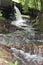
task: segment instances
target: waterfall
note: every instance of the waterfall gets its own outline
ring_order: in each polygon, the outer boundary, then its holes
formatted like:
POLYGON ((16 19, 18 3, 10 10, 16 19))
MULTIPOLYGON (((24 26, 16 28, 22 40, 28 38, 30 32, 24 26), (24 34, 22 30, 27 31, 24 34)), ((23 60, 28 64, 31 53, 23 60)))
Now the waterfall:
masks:
POLYGON ((32 32, 33 33, 34 28, 32 28, 32 25, 30 25, 26 24, 27 21, 26 20, 22 18, 21 13, 17 7, 15 5, 14 8, 16 11, 16 21, 12 21, 11 24, 23 29, 29 32, 32 32))
POLYGON ((26 23, 26 20, 23 19, 19 10, 15 5, 14 8, 16 11, 16 21, 12 21, 11 24, 14 25, 19 26, 17 27, 26 26, 28 25, 24 23, 26 23))
MULTIPOLYGON (((34 38, 35 37, 35 31, 34 31, 34 28, 32 27, 32 25, 26 24, 27 21, 26 20, 22 18, 21 14, 19 10, 15 5, 14 8, 16 10, 16 20, 11 22, 11 24, 16 26, 25 30, 25 32, 24 33, 26 33, 25 35, 23 34, 23 31, 22 31, 22 34, 20 33, 20 30, 18 34, 18 31, 16 31, 16 34, 15 33, 10 35, 10 34, 7 34, 7 35, 2 35, 0 36, 1 41, 0 41, 1 43, 3 42, 3 43, 9 43, 10 42, 10 43, 17 43, 18 44, 20 43, 21 44, 21 41, 24 43, 26 40, 28 40, 28 44, 30 40, 33 46, 31 49, 34 47, 35 48, 35 54, 31 54, 31 52, 32 50, 29 50, 30 52, 27 53, 27 52, 25 52, 23 50, 19 50, 15 48, 11 48, 10 51, 13 51, 12 54, 14 56, 14 58, 17 58, 17 60, 21 61, 23 63, 23 65, 28 65, 24 63, 28 62, 29 63, 29 65, 31 65, 33 61, 34 65, 39 65, 36 62, 40 62, 40 61, 43 60, 43 57, 40 56, 38 56, 37 52, 38 52, 38 49, 37 46, 34 44, 34 41, 35 39, 34 38), (29 38, 25 37, 25 35, 28 35, 30 33, 30 36, 32 39, 29 39, 29 38), (23 38, 23 35, 24 35, 24 38, 23 38), (1 36, 2 36, 2 39, 1 39, 1 36), (22 37, 22 39, 19 38, 22 37), (28 32, 26 33, 26 31, 28 32), (42 59, 40 60, 40 59, 42 59), (25 61, 27 61, 25 62, 25 61), (19 34, 20 34, 20 35, 19 34), (22 34, 23 34, 23 35, 22 34), (23 41, 24 40, 24 41, 23 41)), ((34 51, 34 50, 33 50, 34 51)))
POLYGON ((17 13, 16 18, 18 20, 23 20, 21 14, 19 10, 15 5, 14 7, 16 11, 16 15, 17 13))
MULTIPOLYGON (((36 46, 35 44, 35 47, 33 43, 34 43, 35 32, 33 26, 32 28, 32 24, 30 25, 26 24, 26 20, 23 19, 21 15, 21 13, 17 7, 15 5, 14 8, 16 11, 16 21, 13 21, 11 24, 15 25, 23 29, 31 34, 33 42, 32 40, 32 43, 35 48, 36 46)), ((31 40, 30 39, 30 41, 31 41, 31 40)), ((37 48, 37 50, 38 50, 38 49, 37 48)))

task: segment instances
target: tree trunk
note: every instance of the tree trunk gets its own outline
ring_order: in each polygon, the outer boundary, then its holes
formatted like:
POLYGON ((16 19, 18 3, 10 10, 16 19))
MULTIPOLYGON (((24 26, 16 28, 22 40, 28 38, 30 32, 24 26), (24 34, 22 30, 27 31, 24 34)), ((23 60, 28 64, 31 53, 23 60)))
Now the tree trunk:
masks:
POLYGON ((41 12, 39 16, 39 28, 40 32, 42 32, 43 34, 43 0, 41 0, 41 12))

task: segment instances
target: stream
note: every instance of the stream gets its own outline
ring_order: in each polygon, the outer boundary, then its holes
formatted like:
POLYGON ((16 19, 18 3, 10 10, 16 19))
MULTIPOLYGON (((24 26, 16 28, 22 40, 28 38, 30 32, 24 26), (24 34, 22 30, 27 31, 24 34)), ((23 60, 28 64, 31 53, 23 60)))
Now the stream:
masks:
POLYGON ((33 50, 34 53, 32 55, 31 52, 32 52, 31 48, 30 46, 30 50, 27 52, 24 51, 24 49, 20 49, 22 50, 15 48, 8 49, 11 51, 13 57, 17 59, 19 61, 20 65, 43 65, 43 56, 42 56, 37 52, 39 51, 35 43, 37 40, 37 42, 41 42, 42 41, 43 43, 43 40, 38 40, 40 39, 35 40, 35 36, 36 30, 35 32, 33 26, 32 28, 32 23, 31 22, 26 20, 27 19, 23 19, 19 10, 15 5, 14 9, 15 8, 17 14, 16 19, 16 20, 11 22, 11 24, 17 26, 19 28, 24 29, 20 31, 21 30, 16 30, 15 32, 7 34, 0 34, 0 42, 1 44, 5 44, 9 45, 7 44, 13 44, 11 43, 18 45, 18 46, 21 45, 25 44, 23 43, 32 44, 35 49, 36 50, 33 50))

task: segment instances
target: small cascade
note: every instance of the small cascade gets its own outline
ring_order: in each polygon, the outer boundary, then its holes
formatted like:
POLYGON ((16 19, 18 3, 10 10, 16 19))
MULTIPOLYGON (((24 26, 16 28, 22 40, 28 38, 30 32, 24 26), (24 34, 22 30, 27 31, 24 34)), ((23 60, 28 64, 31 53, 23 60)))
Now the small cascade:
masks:
MULTIPOLYGON (((32 33, 33 35, 34 29, 32 26, 32 25, 29 24, 28 26, 27 22, 26 24, 27 20, 23 19, 21 15, 21 13, 17 7, 15 5, 14 8, 16 11, 16 21, 12 21, 11 24, 16 26, 27 31, 32 33)), ((28 23, 29 23, 29 22, 28 21, 28 23)))
POLYGON ((33 64, 31 65, 35 64, 33 65, 39 65, 42 60, 43 62, 43 57, 39 56, 35 54, 31 55, 30 53, 27 53, 22 50, 19 50, 15 48, 12 48, 9 50, 13 52, 12 53, 13 57, 20 61, 22 61, 20 62, 24 64, 23 65, 26 63, 29 63, 29 65, 33 64))
POLYGON ((15 5, 14 8, 16 11, 16 21, 13 21, 10 23, 19 27, 26 26, 28 25, 24 24, 27 22, 23 19, 19 10, 15 5))
MULTIPOLYGON (((19 60, 21 64, 19 65, 39 65, 41 64, 39 63, 43 61, 43 57, 39 54, 41 53, 38 54, 38 50, 39 52, 42 52, 39 50, 38 49, 36 45, 37 44, 33 44, 36 42, 35 37, 35 33, 34 28, 33 28, 31 23, 29 24, 25 23, 28 21, 24 19, 23 19, 19 10, 15 5, 14 8, 16 11, 16 20, 11 22, 11 24, 18 27, 19 28, 24 29, 21 31, 19 31, 19 29, 13 33, 9 34, 4 35, 6 34, 1 34, 0 37, 0 43, 10 44, 8 43, 12 44, 11 43, 15 44, 14 43, 18 45, 18 46, 23 44, 24 43, 30 43, 31 45, 30 50, 27 51, 29 52, 25 52, 23 47, 21 50, 15 48, 11 48, 10 51, 12 52, 12 56, 18 60, 18 62, 19 60), (30 35, 29 36, 29 34, 30 34, 30 35)), ((37 39, 37 41, 38 41, 38 40, 37 39)))

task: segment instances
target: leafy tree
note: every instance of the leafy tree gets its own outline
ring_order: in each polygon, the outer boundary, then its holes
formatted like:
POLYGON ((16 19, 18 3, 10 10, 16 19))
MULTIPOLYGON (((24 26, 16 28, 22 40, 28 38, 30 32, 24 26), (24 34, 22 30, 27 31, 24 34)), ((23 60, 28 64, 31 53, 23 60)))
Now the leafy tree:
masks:
POLYGON ((40 10, 41 10, 41 1, 39 0, 19 0, 19 1, 22 5, 25 12, 28 11, 28 7, 33 8, 40 10))
POLYGON ((13 0, 14 2, 21 3, 23 7, 24 12, 27 12, 28 11, 28 7, 33 8, 40 10, 41 10, 41 2, 40 1, 42 0, 13 0))

